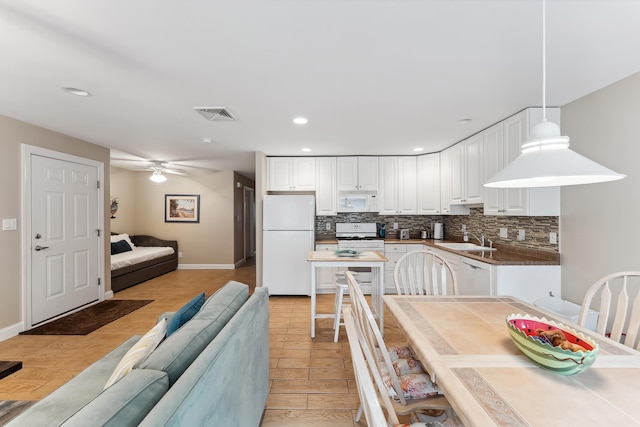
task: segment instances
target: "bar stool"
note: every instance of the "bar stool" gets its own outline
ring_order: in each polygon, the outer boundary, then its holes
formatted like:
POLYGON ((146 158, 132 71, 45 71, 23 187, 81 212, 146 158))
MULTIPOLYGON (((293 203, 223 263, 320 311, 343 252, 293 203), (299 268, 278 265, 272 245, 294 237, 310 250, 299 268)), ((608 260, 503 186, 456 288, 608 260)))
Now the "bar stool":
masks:
MULTIPOLYGON (((333 329, 335 330, 334 337, 334 342, 338 342, 339 328, 342 324, 344 327, 344 322, 342 321, 342 308, 343 304, 350 301, 348 294, 348 287, 344 272, 342 271, 336 273, 335 280, 336 292, 335 290, 334 309, 334 322, 333 329)), ((358 273, 351 272, 354 277, 358 273)))

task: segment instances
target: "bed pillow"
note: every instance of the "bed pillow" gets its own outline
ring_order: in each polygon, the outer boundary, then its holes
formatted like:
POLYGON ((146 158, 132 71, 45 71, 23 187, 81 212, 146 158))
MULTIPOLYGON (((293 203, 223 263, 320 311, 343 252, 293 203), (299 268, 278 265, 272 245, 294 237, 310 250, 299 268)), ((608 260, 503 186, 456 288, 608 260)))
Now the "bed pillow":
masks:
POLYGON ((133 251, 130 245, 124 240, 120 240, 120 241, 113 243, 112 241, 111 246, 111 255, 113 255, 129 251, 133 251))
POLYGON ((113 243, 117 242, 121 240, 125 240, 131 248, 134 248, 135 246, 132 241, 130 237, 127 233, 121 233, 123 234, 111 235, 110 238, 110 242, 113 243))
POLYGON ((193 317, 200 309, 203 305, 205 301, 205 294, 206 293, 202 292, 178 310, 173 316, 167 327, 167 337, 176 331, 193 317))
POLYGON ((111 376, 105 384, 104 389, 106 389, 128 374, 134 368, 140 365, 153 351, 159 344, 166 335, 167 323, 167 319, 163 318, 150 330, 132 347, 127 351, 114 370, 111 376))

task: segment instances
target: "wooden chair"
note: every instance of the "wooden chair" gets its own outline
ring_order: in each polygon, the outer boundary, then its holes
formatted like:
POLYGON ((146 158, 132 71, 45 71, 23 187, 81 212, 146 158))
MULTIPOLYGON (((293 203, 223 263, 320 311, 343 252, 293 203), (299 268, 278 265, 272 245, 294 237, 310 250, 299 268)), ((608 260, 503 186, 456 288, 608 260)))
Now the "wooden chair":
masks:
MULTIPOLYGON (((431 381, 429 374, 423 371, 420 363, 413 358, 400 357, 393 361, 370 308, 358 284, 348 270, 345 275, 349 289, 351 304, 350 312, 363 337, 359 340, 363 351, 375 378, 381 377, 380 394, 385 394, 389 397, 394 410, 399 415, 413 415, 420 410, 441 410, 450 415, 452 411, 451 406, 444 396, 434 394, 438 393, 437 387, 431 381), (395 371, 400 370, 400 377, 395 371)), ((362 405, 355 420, 358 421, 363 409, 362 405)), ((404 351, 411 352, 407 346, 404 351)))
MULTIPOLYGON (((393 425, 400 424, 387 394, 378 395, 377 388, 373 381, 371 372, 360 343, 362 336, 357 327, 351 314, 351 307, 345 306, 343 312, 344 324, 347 334, 358 393, 363 411, 367 422, 367 426, 374 427, 388 427, 389 424, 393 425), (388 413, 388 417, 385 417, 379 399, 382 401, 388 413)), ((380 382, 379 387, 381 386, 382 379, 378 376, 375 381, 380 382)))
POLYGON ((434 253, 423 250, 409 252, 404 255, 398 260, 394 269, 394 282, 398 295, 452 295, 456 293, 453 273, 451 268, 447 261, 434 253))
POLYGON ((640 277, 640 271, 626 271, 611 274, 603 277, 595 282, 586 292, 578 318, 578 325, 585 326, 588 312, 595 295, 599 295, 600 302, 598 307, 599 315, 596 332, 602 335, 606 335, 610 316, 614 316, 610 334, 610 338, 627 346, 640 350, 640 342, 636 343, 640 326, 640 277), (629 289, 635 289, 633 293, 637 293, 636 297, 631 302, 629 293, 629 289), (617 298, 614 303, 613 299, 613 293, 617 293, 617 298))

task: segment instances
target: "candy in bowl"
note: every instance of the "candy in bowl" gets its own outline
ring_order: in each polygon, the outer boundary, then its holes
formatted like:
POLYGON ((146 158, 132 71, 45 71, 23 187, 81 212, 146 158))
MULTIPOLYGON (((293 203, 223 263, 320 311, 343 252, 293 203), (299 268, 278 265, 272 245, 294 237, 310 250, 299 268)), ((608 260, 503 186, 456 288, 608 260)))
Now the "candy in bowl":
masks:
POLYGON ((513 314, 506 317, 507 326, 511 337, 515 345, 528 357, 542 368, 561 375, 572 375, 583 371, 592 365, 595 360, 598 350, 598 344, 592 339, 563 324, 529 315, 513 314))

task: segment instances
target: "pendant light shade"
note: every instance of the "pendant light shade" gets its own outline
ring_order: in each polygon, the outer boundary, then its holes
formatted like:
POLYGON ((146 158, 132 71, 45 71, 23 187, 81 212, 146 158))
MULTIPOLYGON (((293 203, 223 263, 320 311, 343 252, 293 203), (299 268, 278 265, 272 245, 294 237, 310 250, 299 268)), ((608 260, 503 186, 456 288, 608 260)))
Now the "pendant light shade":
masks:
POLYGON ((166 181, 167 177, 163 175, 161 170, 159 169, 155 169, 149 179, 152 181, 158 183, 162 183, 166 181))
POLYGON ((559 126, 555 123, 546 120, 546 51, 545 0, 542 0, 543 30, 543 88, 542 101, 543 119, 530 131, 530 137, 521 147, 521 154, 503 169, 487 181, 483 185, 490 188, 528 188, 562 186, 606 182, 622 179, 625 175, 617 173, 569 149, 570 137, 561 135, 559 126))

